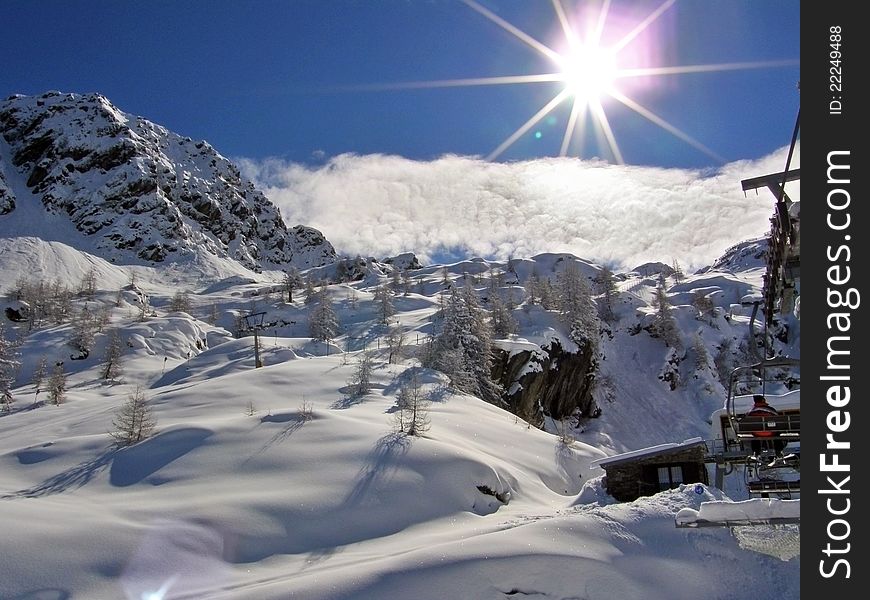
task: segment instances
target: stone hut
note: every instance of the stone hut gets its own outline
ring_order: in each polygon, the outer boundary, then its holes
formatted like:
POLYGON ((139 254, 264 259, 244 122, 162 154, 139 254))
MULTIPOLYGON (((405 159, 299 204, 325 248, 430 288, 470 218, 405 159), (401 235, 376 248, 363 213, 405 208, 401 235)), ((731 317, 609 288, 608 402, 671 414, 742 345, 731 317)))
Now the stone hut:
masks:
POLYGON ((704 460, 707 447, 701 438, 694 438, 680 443, 669 443, 629 452, 597 460, 593 463, 605 470, 604 486, 608 493, 619 501, 632 501, 641 496, 649 496, 663 490, 675 488, 684 483, 709 483, 704 460))

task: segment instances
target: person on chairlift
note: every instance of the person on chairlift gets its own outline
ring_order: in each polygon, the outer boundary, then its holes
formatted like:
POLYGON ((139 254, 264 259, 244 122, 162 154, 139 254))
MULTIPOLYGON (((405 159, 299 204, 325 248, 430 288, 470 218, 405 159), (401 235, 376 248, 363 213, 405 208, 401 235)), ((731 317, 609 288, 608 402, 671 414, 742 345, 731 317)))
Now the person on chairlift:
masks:
MULTIPOLYGON (((751 443, 753 454, 757 456, 761 454, 764 449, 772 447, 777 455, 781 455, 782 451, 786 444, 785 440, 776 439, 768 441, 764 438, 771 438, 775 435, 773 431, 762 430, 754 433, 755 439, 751 443)), ((773 416, 780 415, 778 411, 767 403, 766 398, 760 394, 753 395, 753 407, 747 412, 747 416, 773 416)))

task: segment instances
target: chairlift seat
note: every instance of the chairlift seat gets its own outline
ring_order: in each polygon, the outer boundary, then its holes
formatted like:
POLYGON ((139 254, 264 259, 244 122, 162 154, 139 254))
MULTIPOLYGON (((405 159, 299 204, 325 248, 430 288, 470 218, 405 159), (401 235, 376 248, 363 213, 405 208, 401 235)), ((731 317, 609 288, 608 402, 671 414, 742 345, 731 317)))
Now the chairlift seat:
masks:
POLYGON ((762 479, 749 482, 747 486, 751 497, 766 494, 791 494, 800 492, 800 480, 786 481, 770 479, 762 479))
POLYGON ((757 438, 772 439, 784 438, 789 439, 800 439, 800 414, 781 414, 779 415, 745 415, 735 420, 735 432, 738 438, 745 439, 757 438))

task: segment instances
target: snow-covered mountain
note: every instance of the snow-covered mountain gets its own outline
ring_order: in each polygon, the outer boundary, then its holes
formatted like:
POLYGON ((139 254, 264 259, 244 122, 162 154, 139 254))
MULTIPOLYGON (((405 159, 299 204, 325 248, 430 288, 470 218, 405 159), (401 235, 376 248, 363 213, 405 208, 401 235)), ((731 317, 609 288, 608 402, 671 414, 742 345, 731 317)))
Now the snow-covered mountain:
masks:
MULTIPOLYGON (((600 267, 568 255, 541 255, 507 264, 476 259, 412 270, 393 289, 391 324, 405 331, 404 349, 391 356, 388 327, 381 322, 380 289, 396 282, 386 265, 366 269, 364 278, 326 285, 341 330, 328 342, 311 340, 308 324, 317 308, 296 291, 290 303, 267 273, 206 282, 191 292, 186 312, 173 312, 174 272, 113 264, 42 240, 28 247, 34 275, 45 265, 72 264, 69 274, 52 266, 59 287, 79 289, 80 264, 94 264, 101 274, 95 294, 71 300, 78 322, 44 323, 28 333, 26 323, 5 322, 21 337, 12 409, 0 415, 0 511, 4 516, 2 597, 271 599, 288 598, 559 598, 677 600, 696 598, 771 600, 800 594, 795 529, 687 531, 673 526, 676 513, 710 500, 741 499, 693 482, 633 502, 617 503, 606 493, 595 458, 707 434, 710 411, 721 406, 724 393, 715 370, 745 355, 748 312, 739 299, 760 289, 762 272, 752 261, 719 261, 720 268, 665 281, 682 352, 675 352, 651 326, 657 277, 638 272, 621 274, 611 301, 613 317, 602 329, 595 399, 601 414, 576 421, 544 415, 544 432, 512 412, 455 389, 444 373, 421 366, 430 333, 437 332, 446 295, 469 285, 487 307, 498 297, 512 298, 517 331, 495 341, 506 356, 522 361, 515 384, 535 391, 538 369, 558 369, 578 348, 556 311, 528 301, 533 273, 554 280, 571 264, 588 278, 600 273, 600 267), (120 407, 137 388, 146 396, 158 424, 154 437, 119 449, 109 436, 120 407), (394 426, 403 386, 415 376, 430 401, 430 428, 421 437, 398 435, 394 426), (56 407, 33 377, 43 360, 67 373, 66 399, 56 407), (267 326, 258 337, 263 368, 255 368, 253 337, 234 338, 239 316, 255 310, 264 312, 267 326), (72 360, 70 345, 85 310, 101 322, 88 356, 72 360), (104 369, 113 329, 122 336, 122 374, 108 381, 104 369), (369 391, 355 396, 349 389, 364 353, 373 361, 369 391), (692 301, 700 295, 711 300, 702 314, 692 301)), ((0 252, 0 280, 8 282, 20 259, 0 252)), ((310 269, 317 280, 338 269, 310 269)))
POLYGON ((14 96, 0 102, 0 232, 4 237, 28 235, 45 238, 56 234, 58 220, 66 218, 80 235, 60 240, 114 262, 128 262, 133 256, 152 264, 177 260, 202 252, 239 261, 245 268, 257 270, 281 268, 292 265, 302 269, 334 262, 335 250, 318 230, 301 225, 287 229, 277 208, 242 175, 237 168, 206 142, 183 137, 145 119, 122 112, 101 94, 80 95, 51 92, 36 97, 14 96))
POLYGON ((687 276, 665 263, 649 263, 617 275, 590 261, 559 252, 496 262, 474 257, 451 264, 422 266, 411 252, 390 259, 338 258, 318 231, 301 226, 287 230, 276 208, 205 142, 197 143, 116 109, 103 96, 48 94, 0 102, 0 456, 1 598, 306 598, 586 598, 590 600, 775 599, 799 595, 799 529, 685 531, 673 525, 680 509, 701 509, 701 502, 743 500, 748 493, 738 468, 722 490, 693 482, 624 504, 608 495, 598 458, 710 435, 711 413, 723 406, 727 376, 735 366, 754 362, 763 334, 775 352, 799 358, 799 320, 782 314, 768 331, 748 335, 764 273, 765 239, 737 243, 711 266, 687 276), (137 393, 146 399, 157 425, 153 436, 120 448, 106 432, 118 432, 119 408, 137 393), (396 430, 414 385, 425 400, 429 428, 416 437, 396 430), (280 267, 301 269, 290 299, 280 267), (262 315, 256 348, 244 315, 262 315), (367 389, 358 391, 362 359, 369 361, 367 389), (313 340, 315 326, 336 328, 313 340), (489 368, 490 388, 476 381, 489 368))

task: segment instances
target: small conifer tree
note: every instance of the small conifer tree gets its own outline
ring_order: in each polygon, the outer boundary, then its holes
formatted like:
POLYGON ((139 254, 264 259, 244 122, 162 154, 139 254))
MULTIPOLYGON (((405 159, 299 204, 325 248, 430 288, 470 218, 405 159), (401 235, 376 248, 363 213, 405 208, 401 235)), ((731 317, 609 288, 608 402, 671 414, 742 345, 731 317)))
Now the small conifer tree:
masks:
POLYGON ((135 444, 153 435, 156 426, 156 422, 151 408, 148 404, 144 392, 137 386, 116 414, 113 423, 114 430, 109 434, 119 445, 124 446, 135 444))

